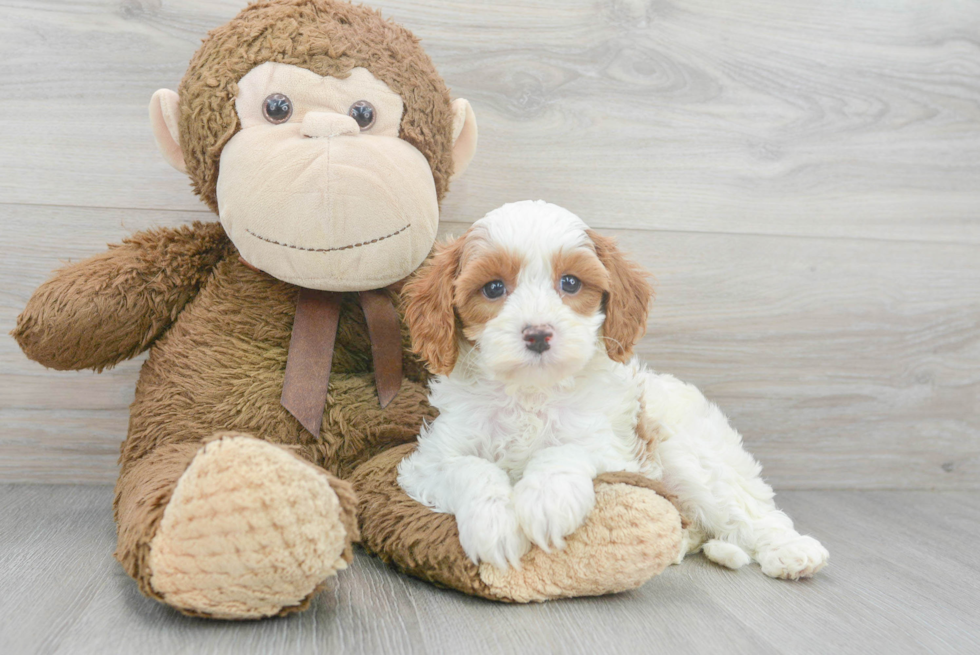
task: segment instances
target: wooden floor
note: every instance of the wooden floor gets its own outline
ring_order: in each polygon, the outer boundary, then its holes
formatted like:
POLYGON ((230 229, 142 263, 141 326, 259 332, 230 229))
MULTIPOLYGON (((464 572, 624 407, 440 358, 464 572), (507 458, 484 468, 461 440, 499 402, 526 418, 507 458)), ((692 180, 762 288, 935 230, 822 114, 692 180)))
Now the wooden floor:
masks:
POLYGON ((695 555, 637 591, 614 596, 523 606, 502 605, 440 589, 401 575, 361 552, 308 612, 288 618, 246 623, 228 623, 186 618, 142 596, 111 555, 115 543, 110 486, 0 485, 0 652, 8 655, 66 653, 78 654, 273 653, 397 654, 402 653, 729 653, 862 653, 963 653, 980 653, 980 494, 975 492, 797 491, 781 493, 781 505, 795 518, 800 529, 821 539, 831 552, 831 565, 812 580, 796 583, 767 579, 755 566, 731 573, 695 555))

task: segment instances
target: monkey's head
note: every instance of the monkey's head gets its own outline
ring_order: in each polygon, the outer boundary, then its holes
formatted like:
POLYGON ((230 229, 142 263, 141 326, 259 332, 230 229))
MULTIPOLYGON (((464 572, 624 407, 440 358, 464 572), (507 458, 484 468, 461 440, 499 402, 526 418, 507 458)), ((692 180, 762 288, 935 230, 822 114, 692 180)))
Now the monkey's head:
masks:
POLYGON ((448 89, 413 35, 370 9, 334 0, 264 0, 250 5, 228 24, 211 31, 192 60, 177 93, 161 89, 151 98, 150 113, 154 136, 167 161, 190 176, 196 193, 214 210, 245 261, 279 279, 308 288, 350 292, 382 287, 404 278, 421 264, 435 240, 440 202, 451 178, 465 170, 476 149, 477 129, 473 112, 465 100, 450 101, 448 89))

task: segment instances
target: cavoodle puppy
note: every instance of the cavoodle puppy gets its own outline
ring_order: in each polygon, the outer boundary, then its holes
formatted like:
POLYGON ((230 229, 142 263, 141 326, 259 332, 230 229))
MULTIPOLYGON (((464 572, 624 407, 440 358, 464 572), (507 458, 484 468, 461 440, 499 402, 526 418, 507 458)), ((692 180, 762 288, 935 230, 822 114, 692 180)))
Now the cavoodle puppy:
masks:
POLYGON ((572 213, 549 203, 528 201, 505 205, 478 221, 461 237, 443 244, 404 287, 406 317, 414 348, 436 374, 429 399, 441 414, 420 433, 417 450, 400 464, 398 482, 411 497, 439 512, 455 514, 462 548, 475 563, 486 561, 498 567, 517 566, 532 543, 546 550, 564 547, 564 538, 580 526, 594 505, 593 478, 604 472, 635 471, 661 482, 686 520, 685 553, 702 549, 709 559, 735 569, 755 558, 768 576, 793 579, 812 575, 826 564, 829 554, 815 539, 797 534, 789 517, 775 507, 772 489, 760 478, 761 467, 742 447, 741 438, 718 409, 695 388, 670 376, 649 371, 632 357, 633 346, 644 334, 652 290, 643 269, 623 256, 612 239, 596 234, 572 213))

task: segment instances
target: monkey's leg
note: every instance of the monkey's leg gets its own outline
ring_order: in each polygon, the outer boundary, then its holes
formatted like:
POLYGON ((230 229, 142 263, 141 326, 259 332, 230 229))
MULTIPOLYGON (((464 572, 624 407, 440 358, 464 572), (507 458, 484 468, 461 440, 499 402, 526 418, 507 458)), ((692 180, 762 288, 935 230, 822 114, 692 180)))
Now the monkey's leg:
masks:
POLYGON ((361 544, 369 551, 414 576, 489 599, 511 602, 532 602, 564 597, 601 595, 637 588, 676 560, 681 544, 681 519, 672 504, 653 490, 649 481, 638 475, 624 473, 600 476, 596 481, 596 505, 584 524, 567 538, 564 550, 547 553, 534 546, 523 558, 521 568, 502 571, 488 564, 474 565, 465 555, 459 543, 455 519, 452 515, 436 513, 408 497, 397 484, 397 464, 414 450, 415 444, 407 444, 387 450, 359 467, 351 478, 359 501, 358 515, 361 528, 361 544))
POLYGON ((136 461, 126 462, 116 487, 115 510, 118 527, 117 558, 146 594, 190 615, 229 619, 259 618, 303 610, 326 580, 352 560, 351 542, 357 539, 354 495, 349 485, 283 447, 239 433, 219 433, 204 441, 163 444, 136 461))

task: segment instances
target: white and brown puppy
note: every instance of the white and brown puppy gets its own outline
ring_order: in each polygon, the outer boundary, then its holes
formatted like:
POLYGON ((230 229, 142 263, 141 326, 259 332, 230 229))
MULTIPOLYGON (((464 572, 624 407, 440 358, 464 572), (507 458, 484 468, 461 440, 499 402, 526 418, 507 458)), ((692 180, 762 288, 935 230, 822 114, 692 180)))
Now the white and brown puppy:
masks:
POLYGON ((688 521, 685 552, 703 548, 708 558, 734 569, 755 558, 768 576, 794 579, 809 576, 824 566, 829 554, 816 540, 796 533, 791 520, 774 506, 772 489, 760 479, 760 465, 742 448, 741 439, 719 410, 692 387, 671 376, 650 372, 632 358, 632 347, 644 333, 651 292, 644 270, 624 257, 611 239, 595 234, 577 217, 554 204, 527 201, 505 205, 475 223, 464 236, 441 245, 405 288, 406 316, 415 348, 436 374, 429 399, 441 414, 420 433, 418 449, 399 468, 399 483, 410 496, 437 511, 455 514, 463 549, 474 562, 485 561, 502 568, 517 564, 532 542, 545 550, 564 546, 564 537, 580 526, 594 505, 593 477, 606 471, 632 471, 662 480, 688 521), (662 436, 652 453, 636 432, 642 414, 643 424, 662 436))

